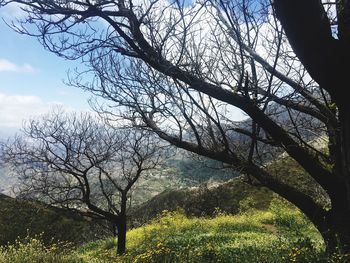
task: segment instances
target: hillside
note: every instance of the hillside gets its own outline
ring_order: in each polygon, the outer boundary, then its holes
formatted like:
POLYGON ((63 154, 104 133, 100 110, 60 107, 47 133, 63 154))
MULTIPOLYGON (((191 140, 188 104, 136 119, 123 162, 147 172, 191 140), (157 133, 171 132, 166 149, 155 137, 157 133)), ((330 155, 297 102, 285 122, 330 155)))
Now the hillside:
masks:
MULTIPOLYGON (((8 242, 13 243, 16 238, 23 238, 28 235, 32 236, 43 233, 43 238, 46 244, 51 238, 70 241, 80 244, 108 234, 108 230, 104 231, 94 223, 87 221, 79 215, 60 209, 37 203, 22 200, 18 200, 9 197, 11 187, 15 181, 14 177, 8 176, 9 173, 4 168, 0 170, 0 194, 7 194, 0 196, 0 245, 5 244, 8 242)), ((164 164, 161 171, 156 171, 152 174, 144 177, 138 182, 131 200, 133 204, 142 204, 138 214, 143 213, 144 207, 147 207, 147 202, 152 198, 155 200, 162 198, 160 192, 169 193, 183 190, 174 190, 185 188, 190 185, 199 185, 198 181, 194 181, 190 177, 192 173, 196 175, 202 174, 204 178, 196 178, 202 182, 212 180, 211 175, 218 179, 224 177, 226 171, 213 173, 213 169, 209 167, 204 167, 196 160, 191 159, 187 156, 183 158, 175 158, 170 160, 164 164), (186 171, 187 167, 192 167, 191 170, 186 171)), ((155 213, 146 213, 146 221, 142 219, 141 215, 133 221, 145 222, 153 218, 160 212, 165 209, 165 206, 159 206, 160 210, 155 213)), ((195 198, 193 195, 188 201, 195 198)), ((217 165, 215 162, 210 164, 217 165)))
POLYGON ((101 227, 94 222, 86 220, 78 214, 61 209, 48 206, 39 203, 16 199, 0 194, 0 245, 4 245, 8 243, 13 243, 17 238, 22 239, 31 236, 42 235, 43 243, 50 243, 57 240, 73 242, 75 244, 81 244, 85 242, 101 238, 106 236, 101 227))
POLYGON ((8 195, 12 194, 11 191, 11 187, 15 184, 16 180, 14 177, 10 176, 8 170, 4 167, 0 167, 0 194, 4 194, 8 195))
MULTIPOLYGON (((132 262, 136 263, 159 262, 184 262, 189 263, 224 262, 231 263, 235 262, 264 263, 296 262, 343 263, 350 262, 349 255, 336 254, 328 255, 324 250, 324 245, 321 237, 315 228, 301 212, 292 205, 262 186, 252 186, 246 182, 244 176, 240 176, 223 183, 205 184, 195 187, 185 187, 175 190, 169 188, 133 209, 130 214, 130 229, 127 234, 127 253, 122 257, 116 258, 116 240, 108 239, 88 243, 74 250, 60 249, 42 246, 39 240, 30 240, 20 243, 16 247, 0 249, 0 263, 8 262, 8 259, 20 258, 17 262, 25 262, 29 259, 36 259, 31 262, 42 262, 43 257, 49 262, 107 262, 132 262), (34 252, 28 256, 27 252, 30 249, 34 252)), ((284 182, 306 189, 308 194, 323 204, 327 206, 327 199, 310 178, 303 180, 305 173, 293 160, 287 157, 281 157, 267 167, 273 175, 282 178, 284 182)), ((167 181, 166 177, 162 177, 163 183, 167 181)), ((157 185, 152 187, 156 191, 157 185)))
POLYGON ((0 263, 46 262, 65 263, 94 263, 99 262, 110 263, 114 262, 137 263, 163 263, 167 262, 188 263, 207 263, 211 262, 240 263, 280 263, 284 262, 315 263, 346 263, 350 260, 349 255, 336 253, 329 255, 324 250, 324 245, 320 235, 309 221, 296 209, 291 207, 284 201, 274 196, 267 210, 263 211, 252 209, 238 215, 227 215, 219 214, 212 218, 204 218, 188 217, 181 212, 164 212, 147 224, 127 232, 127 253, 123 256, 116 257, 116 240, 108 239, 89 243, 75 249, 67 248, 67 246, 44 246, 38 239, 32 239, 20 242, 13 246, 5 248, 0 248, 0 263))
MULTIPOLYGON (((260 210, 266 210, 269 206, 274 194, 268 189, 257 184, 251 185, 247 183, 244 176, 242 175, 222 183, 215 183, 210 184, 206 183, 193 187, 183 187, 179 189, 168 189, 155 196, 151 199, 132 209, 130 213, 131 226, 138 226, 150 221, 158 215, 164 210, 170 211, 174 211, 182 208, 187 216, 212 216, 219 211, 229 214, 236 214, 252 208, 260 210)), ((292 186, 301 189, 320 204, 326 207, 330 205, 328 196, 320 186, 292 159, 286 156, 282 156, 266 166, 271 175, 292 186)))
MULTIPOLYGON (((140 182, 137 203, 141 203, 129 212, 129 228, 127 240, 128 252, 123 258, 119 258, 118 262, 257 262, 349 262, 342 256, 330 257, 324 253, 321 237, 309 221, 292 205, 278 197, 265 187, 247 184, 244 176, 235 177, 224 183, 220 182, 221 175, 216 177, 213 169, 191 164, 191 160, 173 160, 174 168, 168 162, 161 174, 155 174, 140 182), (180 170, 187 172, 187 166, 190 171, 198 171, 197 176, 204 172, 204 184, 195 187, 201 179, 194 184, 190 174, 180 174, 180 170), (216 182, 211 178, 219 178, 216 182), (178 189, 172 189, 175 185, 178 189)), ((115 262, 115 240, 110 239, 89 243, 87 242, 96 238, 95 233, 101 233, 101 228, 96 232, 95 225, 74 214, 59 209, 14 199, 0 195, 0 232, 11 237, 11 243, 17 235, 22 239, 28 234, 24 229, 30 229, 30 236, 45 231, 42 242, 50 244, 50 238, 72 241, 76 244, 87 243, 80 248, 60 254, 62 258, 54 262, 102 262, 115 262), (8 230, 5 226, 11 226, 8 230)), ((266 166, 272 174, 285 182, 303 189, 312 197, 324 205, 328 205, 327 197, 310 177, 305 177, 306 173, 290 157, 282 156, 266 166)), ((23 247, 28 246, 43 257, 47 254, 45 247, 33 241, 25 239, 23 247)), ((12 260, 9 250, 0 249, 0 263, 9 261, 1 261, 2 254, 7 253, 12 260)), ((22 245, 16 245, 10 253, 18 253, 22 245)), ((26 252, 23 250, 23 257, 27 258, 26 252)), ((56 254, 50 255, 56 259, 56 254)))
POLYGON ((183 150, 178 150, 177 155, 167 160, 163 166, 164 168, 168 169, 170 168, 176 171, 176 177, 187 186, 197 186, 204 183, 212 181, 217 182, 223 182, 233 178, 234 177, 239 176, 239 173, 230 169, 222 169, 222 164, 217 161, 203 157, 194 156, 188 153, 183 150))
POLYGON ((183 209, 186 215, 191 216, 214 216, 218 211, 230 214, 236 214, 244 211, 249 208, 253 208, 262 210, 266 210, 269 206, 274 194, 265 187, 249 185, 242 176, 232 179, 227 182, 210 186, 204 185, 197 187, 184 188, 175 190, 167 190, 154 197, 150 200, 133 209, 129 215, 132 226, 138 226, 143 224, 158 216, 163 210, 174 211, 178 209, 183 209))
POLYGON ((317 232, 303 216, 300 212, 294 209, 287 209, 281 210, 284 204, 276 198, 267 211, 252 211, 242 214, 233 216, 225 215, 218 215, 213 218, 189 218, 180 212, 164 213, 144 226, 129 231, 127 235, 127 244, 128 254, 116 260, 115 255, 115 248, 113 240, 100 241, 86 245, 74 252, 75 256, 86 262, 94 262, 102 259, 102 254, 104 262, 132 262, 136 263, 159 262, 181 262, 192 263, 223 262, 231 263, 238 262, 254 263, 307 262, 323 262, 318 260, 323 256, 321 239, 317 232))
MULTIPOLYGON (((115 250, 115 240, 110 239, 89 243, 73 251, 58 254, 59 258, 56 262, 106 262, 161 263, 167 262, 192 263, 224 262, 229 263, 269 263, 292 262, 303 262, 324 263, 329 262, 346 263, 349 258, 343 255, 337 254, 329 256, 324 252, 322 240, 317 231, 299 211, 290 207, 281 199, 274 197, 266 211, 250 210, 238 215, 227 215, 219 214, 212 218, 204 218, 188 217, 181 212, 164 212, 147 224, 129 231, 127 235, 127 253, 121 257, 116 257, 115 250)), ((25 257, 23 248, 11 251, 13 255, 25 257)), ((42 247, 32 258, 41 257, 42 247)), ((31 242, 25 246, 32 247, 37 243, 31 242)), ((9 253, 4 256, 10 257, 9 253)))

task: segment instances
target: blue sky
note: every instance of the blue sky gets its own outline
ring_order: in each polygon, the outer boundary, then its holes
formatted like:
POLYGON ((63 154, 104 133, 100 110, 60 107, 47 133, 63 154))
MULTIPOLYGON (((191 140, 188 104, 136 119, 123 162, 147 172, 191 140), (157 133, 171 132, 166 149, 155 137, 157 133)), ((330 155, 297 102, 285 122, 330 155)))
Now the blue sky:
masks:
MULTIPOLYGON (((16 33, 0 19, 0 30, 1 34, 0 49, 0 138, 13 134, 17 130, 21 127, 24 120, 46 113, 53 107, 58 104, 62 107, 70 110, 81 111, 85 111, 90 109, 87 101, 90 95, 79 89, 66 86, 63 82, 67 77, 67 70, 82 67, 78 61, 67 61, 45 50, 35 38, 16 33)), ((0 8, 0 17, 10 22, 14 18, 22 15, 18 8, 10 5, 4 8, 0 8)), ((238 111, 233 114, 237 119, 242 119, 246 117, 238 111)))
MULTIPOLYGON (((67 75, 67 70, 79 66, 79 62, 67 61, 45 50, 36 39, 16 33, 0 19, 0 30, 1 34, 0 49, 0 136, 7 135, 20 127, 23 119, 45 113, 52 107, 57 104, 62 105, 62 107, 74 110, 85 110, 90 109, 87 100, 90 95, 76 88, 67 87, 63 82, 67 75)), ((1 9, 0 16, 8 20, 12 16, 16 14, 14 10, 8 9, 1 9)))

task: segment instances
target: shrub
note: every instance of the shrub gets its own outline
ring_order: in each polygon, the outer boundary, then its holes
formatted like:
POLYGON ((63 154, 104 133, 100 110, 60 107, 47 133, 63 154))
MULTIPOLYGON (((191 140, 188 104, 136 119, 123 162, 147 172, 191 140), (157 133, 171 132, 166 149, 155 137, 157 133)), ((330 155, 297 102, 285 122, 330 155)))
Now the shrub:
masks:
POLYGON ((38 238, 25 238, 23 241, 17 240, 14 244, 0 247, 0 263, 44 263, 68 263, 83 262, 80 260, 75 258, 70 252, 71 243, 66 243, 60 242, 49 246, 45 246, 39 236, 38 238))

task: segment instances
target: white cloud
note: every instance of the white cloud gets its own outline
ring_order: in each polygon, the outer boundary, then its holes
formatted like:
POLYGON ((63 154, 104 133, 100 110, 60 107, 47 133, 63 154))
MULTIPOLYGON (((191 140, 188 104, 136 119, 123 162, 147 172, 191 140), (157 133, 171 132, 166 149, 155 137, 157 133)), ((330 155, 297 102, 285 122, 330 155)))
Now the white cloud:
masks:
POLYGON ((20 8, 24 6, 23 5, 16 3, 11 3, 0 9, 0 14, 3 18, 8 19, 11 21, 14 19, 18 19, 22 18, 27 14, 20 8))
POLYGON ((69 111, 73 110, 70 108, 65 106, 61 103, 57 102, 47 102, 43 101, 40 97, 36 96, 10 95, 0 93, 0 128, 20 128, 24 120, 44 114, 54 107, 60 106, 64 109, 69 111))
POLYGON ((26 63, 22 65, 18 65, 8 60, 4 59, 0 59, 0 72, 6 72, 4 71, 11 72, 16 72, 29 73, 33 73, 35 70, 31 65, 26 63))

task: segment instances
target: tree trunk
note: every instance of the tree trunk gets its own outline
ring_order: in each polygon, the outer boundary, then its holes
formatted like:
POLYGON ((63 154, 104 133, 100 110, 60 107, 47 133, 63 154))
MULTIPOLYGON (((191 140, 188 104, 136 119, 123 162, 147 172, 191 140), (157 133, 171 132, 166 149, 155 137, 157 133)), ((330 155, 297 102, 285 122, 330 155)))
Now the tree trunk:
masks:
POLYGON ((122 255, 125 253, 126 249, 126 234, 127 230, 126 221, 126 217, 121 215, 119 224, 117 226, 118 233, 117 234, 117 239, 118 237, 117 244, 117 253, 118 255, 122 255))
MULTIPOLYGON (((348 101, 344 101, 344 107, 339 107, 339 117, 341 125, 340 130, 341 128, 341 136, 340 134, 341 142, 341 163, 340 167, 341 177, 342 182, 345 186, 346 190, 346 194, 344 200, 347 204, 347 210, 350 210, 350 106, 348 101)), ((349 223, 350 225, 350 220, 349 223)))
POLYGON ((328 230, 329 228, 328 239, 329 243, 327 247, 330 250, 334 250, 337 246, 346 253, 350 253, 350 107, 346 101, 340 101, 338 109, 339 111, 339 121, 340 125, 339 130, 340 133, 338 145, 340 156, 336 160, 334 172, 336 176, 335 180, 337 184, 336 191, 330 195, 332 205, 332 209, 328 213, 327 220, 328 230))
POLYGON ((116 237, 118 232, 117 233, 117 228, 115 223, 112 222, 111 225, 111 230, 113 237, 116 237))
POLYGON ((326 244, 326 248, 329 253, 342 251, 341 252, 345 253, 350 253, 350 210, 343 210, 331 209, 328 214, 326 221, 326 229, 321 233, 323 237, 326 244))
POLYGON ((344 187, 339 187, 339 192, 335 194, 331 197, 332 204, 332 208, 328 211, 322 214, 318 214, 311 210, 306 211, 301 209, 304 214, 308 216, 310 220, 318 230, 322 236, 324 240, 327 252, 332 253, 337 252, 350 253, 350 211, 347 207, 347 203, 344 197, 346 192, 344 187))
POLYGON ((117 225, 118 234, 117 235, 118 239, 117 250, 117 254, 121 255, 125 253, 126 249, 126 234, 127 230, 126 217, 127 194, 127 191, 122 191, 121 194, 121 206, 119 218, 119 221, 117 225))

